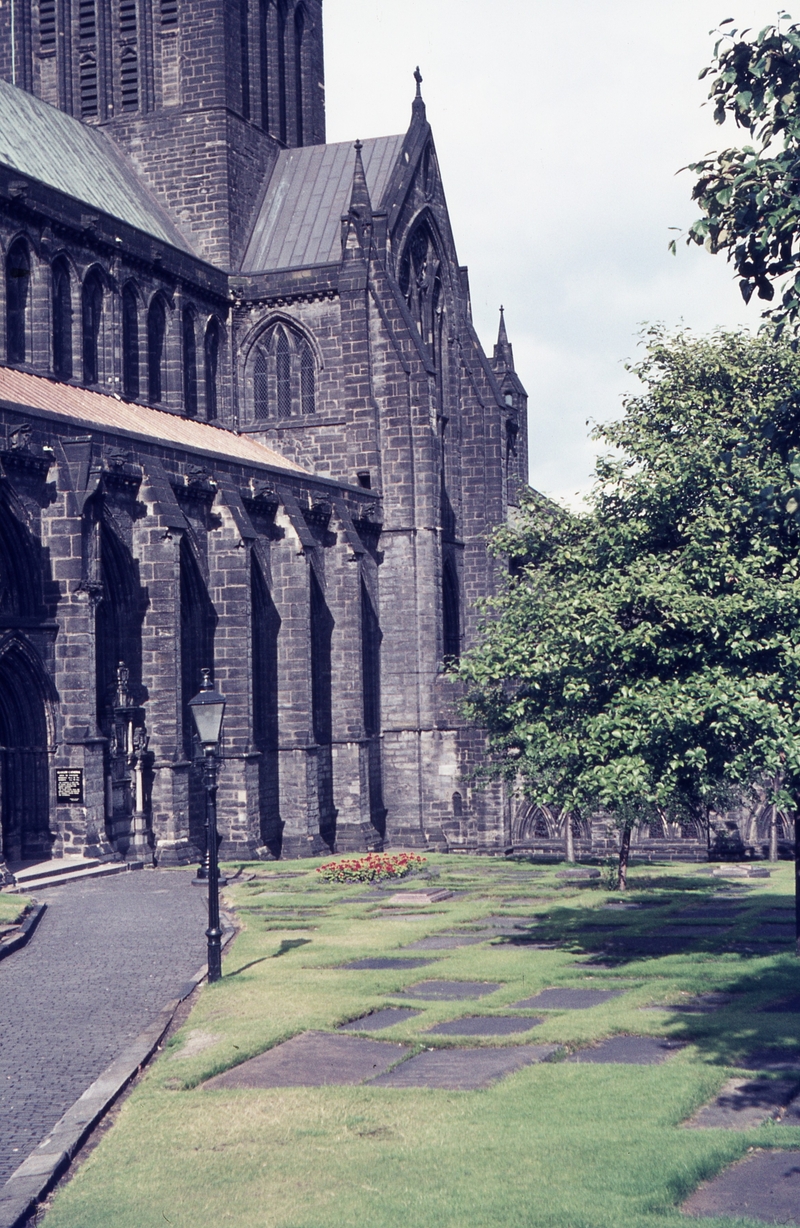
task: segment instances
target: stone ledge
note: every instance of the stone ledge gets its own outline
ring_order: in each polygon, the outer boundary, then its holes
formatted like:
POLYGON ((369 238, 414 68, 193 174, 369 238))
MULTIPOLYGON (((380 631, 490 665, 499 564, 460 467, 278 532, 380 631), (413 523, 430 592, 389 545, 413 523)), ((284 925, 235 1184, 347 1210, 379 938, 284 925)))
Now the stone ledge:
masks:
POLYGON ((25 946, 33 934, 47 906, 45 903, 35 904, 19 926, 18 932, 6 941, 0 944, 0 961, 15 951, 25 946))

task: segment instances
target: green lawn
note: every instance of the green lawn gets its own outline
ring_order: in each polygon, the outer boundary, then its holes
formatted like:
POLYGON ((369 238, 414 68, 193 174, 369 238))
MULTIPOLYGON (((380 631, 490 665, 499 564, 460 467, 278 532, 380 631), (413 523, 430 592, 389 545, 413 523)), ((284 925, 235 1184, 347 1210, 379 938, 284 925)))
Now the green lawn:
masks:
POLYGON ((14 923, 24 912, 30 901, 30 897, 0 892, 0 924, 7 924, 14 923))
POLYGON ((602 905, 619 897, 601 887, 564 887, 553 869, 477 858, 431 857, 427 863, 457 895, 435 906, 435 915, 394 921, 363 896, 364 886, 325 886, 314 873, 315 862, 301 863, 303 878, 279 878, 298 863, 249 865, 226 893, 244 925, 225 959, 223 981, 203 988, 191 1016, 121 1109, 118 1121, 45 1215, 45 1228, 207 1228, 220 1223, 255 1228, 634 1228, 685 1224, 677 1205, 699 1183, 755 1145, 800 1146, 800 1130, 768 1124, 747 1132, 685 1130, 679 1124, 720 1088, 749 1048, 798 1044, 796 1024, 789 1015, 753 1013, 754 1006, 797 991, 798 971, 794 955, 758 950, 762 912, 791 902, 793 866, 781 864, 769 879, 726 887, 686 866, 634 867, 629 900, 647 906, 615 914, 602 905), (359 1087, 208 1092, 203 1080, 308 1028, 325 1029, 396 1000, 401 987, 427 977, 499 980, 504 988, 480 1001, 421 1003, 422 1015, 375 1036, 425 1046, 470 1043, 423 1035, 435 1022, 467 1014, 492 1013, 547 986, 617 987, 624 995, 587 1011, 551 1012, 544 1024, 514 1038, 481 1039, 480 1044, 557 1041, 571 1049, 615 1033, 666 1035, 690 1042, 676 1055, 658 1067, 579 1065, 556 1060, 524 1069, 489 1088, 473 1092, 359 1087), (427 934, 498 913, 541 916, 538 940, 559 938, 562 947, 542 950, 523 937, 429 954, 434 964, 414 971, 352 971, 336 967, 351 958, 392 951, 427 934), (668 936, 680 911, 720 892, 747 897, 747 915, 725 939, 712 924, 693 923, 698 940, 689 951, 637 957, 617 949, 610 968, 581 963, 608 940, 607 923, 637 932, 668 936), (714 1014, 695 1016, 642 1008, 713 988, 737 992, 736 1002, 714 1014))

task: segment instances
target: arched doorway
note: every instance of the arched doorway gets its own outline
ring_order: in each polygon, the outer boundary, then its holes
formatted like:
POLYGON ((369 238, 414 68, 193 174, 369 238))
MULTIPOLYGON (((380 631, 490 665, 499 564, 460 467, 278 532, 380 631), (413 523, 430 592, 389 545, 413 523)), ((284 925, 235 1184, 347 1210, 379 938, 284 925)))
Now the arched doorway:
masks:
POLYGON ((0 812, 2 827, 2 845, 0 851, 7 861, 38 860, 50 857, 52 841, 49 826, 48 726, 45 707, 47 688, 44 672, 33 649, 21 638, 10 636, 0 647, 0 812))

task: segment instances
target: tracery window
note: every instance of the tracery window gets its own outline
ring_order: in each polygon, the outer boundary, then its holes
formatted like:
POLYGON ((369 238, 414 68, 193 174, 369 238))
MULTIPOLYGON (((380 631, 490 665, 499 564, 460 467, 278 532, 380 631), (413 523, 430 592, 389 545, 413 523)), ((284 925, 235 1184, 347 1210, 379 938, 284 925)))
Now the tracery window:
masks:
POLYGON ((65 257, 61 256, 53 262, 51 274, 52 282, 52 362, 54 374, 62 379, 70 379, 73 373, 72 335, 72 304, 69 266, 65 257))
POLYGON ((122 347, 123 369, 123 390, 126 396, 138 399, 140 388, 140 379, 139 368, 140 360, 138 296, 135 286, 129 282, 124 286, 122 298, 122 347))
POLYGON ((22 238, 14 242, 9 250, 6 261, 6 324, 7 360, 11 363, 22 363, 26 361, 31 264, 28 245, 22 238))
POLYGON ((99 271, 95 269, 89 272, 84 280, 81 297, 82 317, 82 337, 83 379, 86 384, 97 384, 99 380, 99 340, 102 315, 103 285, 99 271))
POLYGON ((443 300, 441 272, 441 262, 436 244, 429 224, 423 219, 413 230, 403 250, 398 267, 398 282, 410 312, 432 356, 439 366, 443 300))
POLYGON ((288 419, 298 414, 313 414, 316 410, 316 376, 314 356, 310 344, 304 336, 278 323, 259 340, 253 361, 253 410, 255 420, 288 419))
POLYGON ((149 308, 147 321, 148 361, 148 398, 151 403, 162 402, 165 390, 164 367, 166 328, 166 310, 160 295, 156 295, 149 308))

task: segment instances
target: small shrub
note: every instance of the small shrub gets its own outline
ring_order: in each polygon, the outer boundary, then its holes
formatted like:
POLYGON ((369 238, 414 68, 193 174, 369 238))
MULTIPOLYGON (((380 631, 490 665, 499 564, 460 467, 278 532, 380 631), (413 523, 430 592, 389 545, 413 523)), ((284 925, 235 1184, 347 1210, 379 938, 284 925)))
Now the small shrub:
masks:
POLYGON ((341 883, 356 882, 367 882, 386 879, 402 878, 421 866, 427 859, 419 855, 402 853, 396 855, 372 853, 362 857, 326 863, 317 868, 317 872, 324 881, 341 883))

